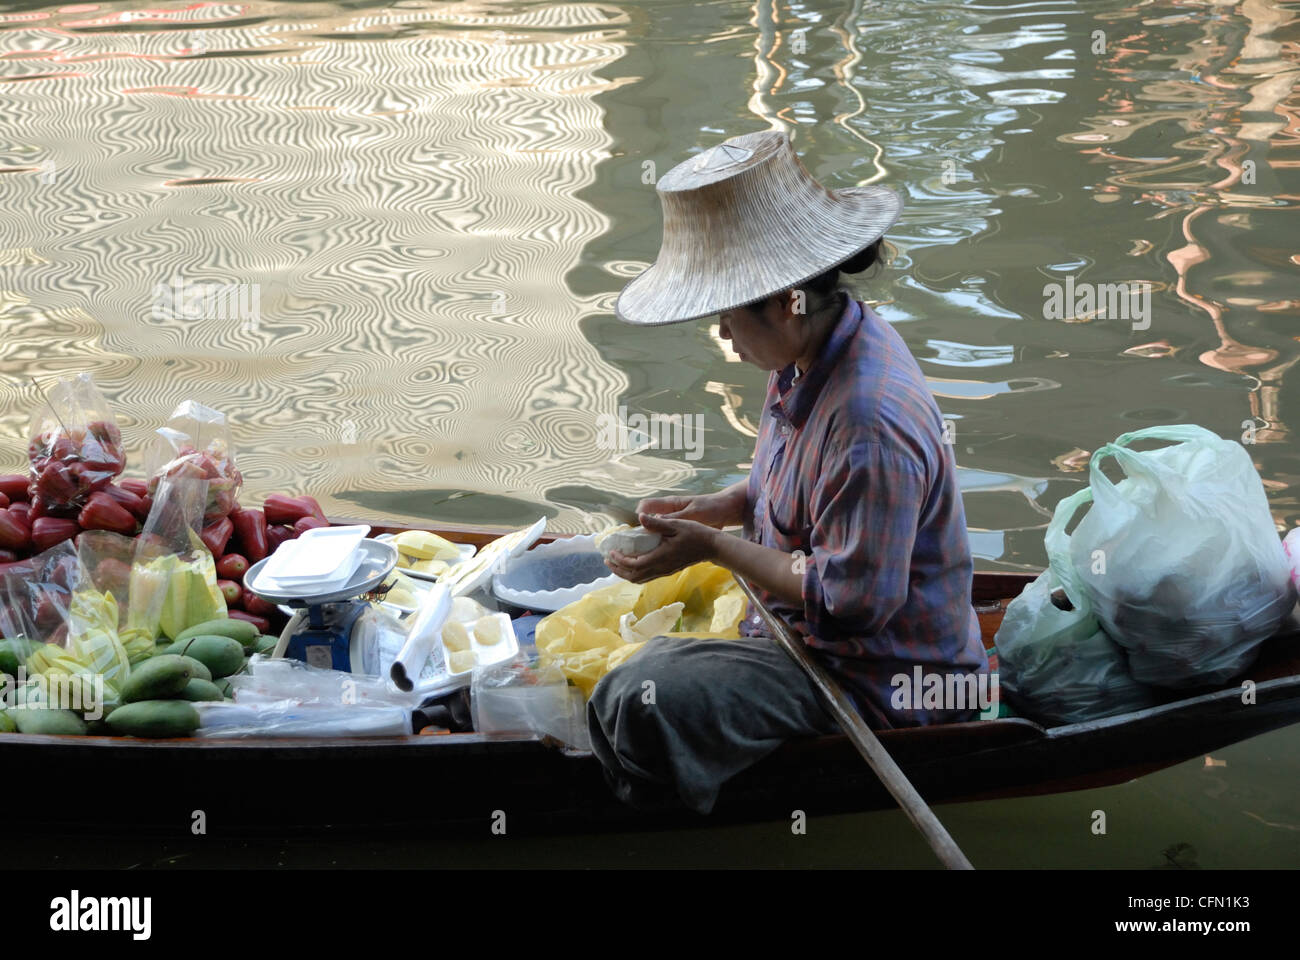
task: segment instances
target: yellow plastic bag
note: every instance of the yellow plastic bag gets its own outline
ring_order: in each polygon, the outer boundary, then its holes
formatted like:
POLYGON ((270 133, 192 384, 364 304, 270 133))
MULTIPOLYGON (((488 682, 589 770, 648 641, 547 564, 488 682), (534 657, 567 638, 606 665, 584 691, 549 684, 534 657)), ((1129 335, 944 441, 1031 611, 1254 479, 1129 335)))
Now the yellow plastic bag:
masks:
MULTIPOLYGON (((629 641, 620 625, 627 614, 634 632, 635 622, 677 602, 683 605, 677 629, 655 631, 655 635, 701 639, 737 639, 747 600, 729 570, 705 561, 644 584, 622 582, 597 590, 547 616, 536 626, 535 641, 543 664, 554 664, 589 697, 599 678, 637 653, 649 638, 629 641)), ((659 617, 646 622, 658 624, 659 617)))

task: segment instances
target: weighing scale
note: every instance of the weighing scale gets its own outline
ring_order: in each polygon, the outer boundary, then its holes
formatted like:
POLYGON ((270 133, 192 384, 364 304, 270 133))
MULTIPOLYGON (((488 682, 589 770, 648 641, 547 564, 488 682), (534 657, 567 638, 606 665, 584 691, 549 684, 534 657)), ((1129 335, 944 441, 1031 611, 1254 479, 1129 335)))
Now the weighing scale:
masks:
POLYGON ((272 654, 276 658, 286 657, 303 661, 312 666, 349 672, 366 672, 365 653, 370 646, 382 614, 361 597, 379 588, 397 564, 397 551, 391 544, 373 539, 362 539, 356 549, 362 555, 356 569, 346 581, 321 594, 312 594, 310 583, 286 587, 262 576, 271 556, 260 561, 249 570, 245 580, 247 588, 266 600, 295 609, 272 654))

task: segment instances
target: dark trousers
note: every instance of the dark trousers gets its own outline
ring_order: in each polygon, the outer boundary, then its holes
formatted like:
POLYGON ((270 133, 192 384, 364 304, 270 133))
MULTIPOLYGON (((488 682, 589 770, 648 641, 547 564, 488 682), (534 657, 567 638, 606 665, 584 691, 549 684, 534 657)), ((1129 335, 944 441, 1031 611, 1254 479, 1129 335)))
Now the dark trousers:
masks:
POLYGON ((722 783, 770 753, 788 739, 838 732, 838 725, 822 706, 818 693, 796 662, 769 637, 728 640, 694 640, 655 636, 643 649, 597 682, 587 706, 587 720, 593 747, 617 796, 637 807, 652 809, 683 805, 704 815, 712 810, 722 783))

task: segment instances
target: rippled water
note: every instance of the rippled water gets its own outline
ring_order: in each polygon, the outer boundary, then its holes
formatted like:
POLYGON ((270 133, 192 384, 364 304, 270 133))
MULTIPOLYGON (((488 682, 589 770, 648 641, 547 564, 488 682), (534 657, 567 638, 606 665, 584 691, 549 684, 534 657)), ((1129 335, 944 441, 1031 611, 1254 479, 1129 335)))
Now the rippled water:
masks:
MULTIPOLYGON (((670 488, 708 490, 747 469, 765 374, 737 361, 707 323, 632 331, 610 317, 616 290, 656 253, 660 210, 649 177, 724 136, 771 126, 791 131, 810 168, 831 187, 885 181, 908 195, 890 269, 860 286, 913 347, 955 432, 973 540, 986 566, 1041 567, 1041 530, 1052 504, 1080 483, 1087 452, 1126 429, 1186 419, 1233 436, 1252 426, 1280 523, 1296 516, 1284 374, 1296 360, 1295 152, 1294 14, 1281 5, 938 4, 748 6, 743 4, 453 4, 411 1, 359 10, 328 4, 198 4, 166 10, 118 4, 15 8, 0 18, 0 76, 9 114, 0 130, 0 315, 6 336, 1 371, 14 376, 92 369, 111 395, 136 450, 178 401, 194 396, 230 414, 251 492, 289 487, 327 495, 334 513, 513 523, 546 511, 559 529, 590 529, 581 509, 606 488, 634 497, 670 488), (1149 281, 1155 289, 1151 325, 1044 320, 1043 285, 1071 274, 1086 282, 1149 281), (630 412, 702 415, 703 451, 602 449, 596 419, 624 404, 630 412), (224 319, 155 319, 157 286, 181 282, 249 285, 256 313, 224 319)), ((33 387, 11 379, 0 388, 0 468, 19 468, 33 387)))
MULTIPOLYGON (((812 172, 833 188, 883 181, 907 197, 888 269, 858 286, 912 346, 955 433, 972 541, 984 569, 1040 569, 1043 528, 1055 502, 1086 481, 1086 454, 1123 431, 1182 420, 1250 439, 1280 527, 1298 519, 1293 429, 1298 389, 1284 380, 1297 358, 1297 7, 1277 2, 1021 3, 442 3, 403 0, 388 6, 326 3, 0 4, 0 451, 0 472, 22 468, 24 430, 36 393, 18 378, 91 369, 115 404, 137 464, 144 440, 178 402, 192 396, 229 414, 252 495, 288 488, 317 493, 333 514, 516 524, 546 512, 559 530, 588 530, 602 488, 633 498, 666 489, 709 490, 747 471, 766 374, 738 362, 707 322, 633 331, 611 318, 617 289, 657 251, 660 212, 649 178, 723 137, 770 127, 788 130, 812 172), (1153 290, 1149 329, 1116 320, 1047 320, 1043 286, 1069 276, 1089 283, 1150 282, 1153 290), (707 437, 698 460, 672 450, 609 451, 598 444, 598 418, 624 405, 631 412, 701 415, 707 437), (256 315, 226 319, 155 319, 157 287, 173 282, 256 285, 256 315)), ((1297 863, 1300 810, 1294 798, 1269 799, 1273 843, 1239 862, 1297 863)), ((1240 820, 1250 805, 1220 790, 1216 810, 1240 820)), ((1248 784, 1259 795, 1278 789, 1265 767, 1248 784)), ((1144 779, 1181 790, 1194 771, 1144 779)), ((1102 792, 1122 806, 1133 789, 1102 792)), ((1040 813, 1063 801, 1026 801, 1040 813)))

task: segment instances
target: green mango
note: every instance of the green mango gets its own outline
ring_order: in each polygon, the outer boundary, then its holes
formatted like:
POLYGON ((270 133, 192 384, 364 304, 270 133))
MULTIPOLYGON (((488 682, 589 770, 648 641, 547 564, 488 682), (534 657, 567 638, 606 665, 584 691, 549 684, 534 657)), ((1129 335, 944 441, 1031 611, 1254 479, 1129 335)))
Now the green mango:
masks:
POLYGON ((168 653, 190 657, 198 660, 206 665, 214 678, 220 678, 236 673, 243 667, 245 662, 243 648, 239 641, 226 636, 204 635, 173 643, 168 649, 168 653))
POLYGON ((121 688, 120 698, 123 703, 162 699, 180 694, 185 689, 194 673, 188 657, 164 654, 155 656, 137 665, 121 688))
POLYGON ((150 700, 121 705, 110 714, 107 721, 109 726, 116 734, 144 738, 162 738, 190 736, 198 727, 201 719, 191 703, 182 700, 150 700))
POLYGON ((19 666, 23 666, 33 651, 33 646, 27 639, 21 637, 1 640, 0 642, 0 673, 16 675, 19 666))
POLYGON ((191 676, 211 682, 213 679, 211 672, 207 665, 193 657, 187 656, 181 657, 189 662, 191 666, 191 676))
POLYGON ((226 636, 236 640, 247 649, 259 635, 259 631, 252 623, 238 619, 220 618, 197 624, 181 632, 175 639, 180 641, 203 635, 211 635, 226 636))
POLYGON ((201 701, 216 701, 223 700, 224 696, 221 691, 213 682, 196 678, 191 679, 184 690, 179 695, 181 699, 194 702, 201 701))
POLYGON ((69 710, 52 709, 28 706, 11 712, 18 731, 25 734, 70 735, 85 735, 88 729, 81 717, 69 710))

